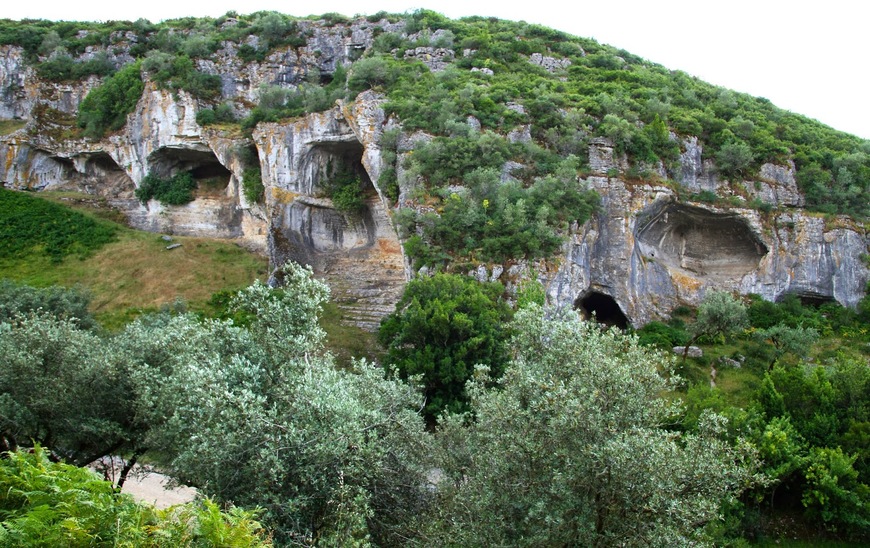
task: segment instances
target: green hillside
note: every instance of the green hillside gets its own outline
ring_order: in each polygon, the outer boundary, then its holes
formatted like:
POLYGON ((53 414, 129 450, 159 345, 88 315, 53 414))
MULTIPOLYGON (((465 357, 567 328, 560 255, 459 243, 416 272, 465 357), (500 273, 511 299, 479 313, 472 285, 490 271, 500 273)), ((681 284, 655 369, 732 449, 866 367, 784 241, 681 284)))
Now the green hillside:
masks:
MULTIPOLYGON (((510 157, 534 161, 536 171, 553 174, 557 158, 573 153, 583 158, 587 140, 599 136, 609 137, 632 161, 634 177, 645 178, 658 160, 671 165, 680 146, 667 138, 670 131, 681 137, 697 137, 723 173, 734 178, 750 177, 762 163, 793 161, 810 207, 825 212, 868 216, 867 186, 870 176, 867 142, 772 105, 769 101, 724 89, 647 61, 637 55, 537 25, 477 17, 454 20, 423 9, 407 16, 380 13, 367 18, 369 22, 406 20, 404 32, 379 32, 373 45, 350 66, 337 69, 334 74, 313 75, 294 91, 279 88, 262 91, 261 103, 247 120, 232 120, 232 111, 217 103, 211 111, 199 113, 204 122, 237 123, 250 127, 259 120, 273 120, 328 108, 337 97, 350 98, 371 86, 389 96, 388 111, 399 116, 405 129, 422 129, 437 135, 467 139, 467 116, 474 116, 496 141, 522 124, 530 124, 535 144, 503 152, 510 157), (434 73, 404 51, 417 47, 445 48, 447 69, 434 73), (529 62, 537 54, 551 60, 529 62)), ((0 43, 23 46, 28 60, 44 79, 61 81, 114 74, 118 68, 99 54, 86 61, 79 57, 88 46, 127 47, 151 78, 170 89, 185 89, 207 101, 216 98, 219 80, 195 69, 199 60, 213 59, 222 42, 234 42, 243 61, 261 60, 274 49, 301 46, 309 36, 298 19, 271 11, 244 15, 229 13, 221 18, 185 18, 152 24, 145 20, 96 23, 0 20, 0 43), (254 34, 259 38, 255 48, 245 41, 254 34), (132 47, 126 34, 136 36, 132 47)), ((111 128, 119 110, 91 103, 83 106, 83 124, 96 131, 111 128)), ((327 25, 350 24, 352 19, 335 14, 307 18, 327 25)), ((461 175, 450 171, 438 175, 426 172, 436 185, 461 175)), ((111 100, 114 107, 131 108, 119 95, 111 100)))
POLYGON ((98 320, 110 327, 121 325, 145 311, 154 311, 179 299, 187 303, 191 310, 213 312, 209 302, 213 294, 222 290, 238 289, 267 276, 267 260, 232 244, 208 239, 176 236, 168 243, 160 235, 133 230, 106 218, 116 216, 107 206, 93 208, 94 197, 65 193, 41 193, 37 195, 0 189, 0 216, 3 220, 0 253, 0 277, 39 287, 55 285, 80 286, 91 292, 91 307, 98 320), (169 243, 181 243, 181 247, 167 251, 169 243), (77 203, 81 209, 73 209, 68 206, 77 203))
MULTIPOLYGON (((188 91, 199 100, 198 123, 248 137, 258 123, 293 119, 372 89, 386 97, 384 107, 407 134, 425 135, 411 147, 394 128, 379 143, 386 167, 378 184, 394 207, 393 220, 413 264, 449 267, 411 282, 396 311, 383 322, 379 337, 342 324, 341 312, 311 272, 290 264, 285 290, 266 288, 267 261, 229 242, 174 236, 175 250, 160 235, 132 230, 98 198, 70 193, 20 193, 0 188, 0 277, 38 287, 79 286, 91 294, 91 311, 105 330, 69 319, 73 313, 33 314, 39 298, 68 309, 87 300, 61 291, 34 292, 3 281, 0 318, 0 452, 35 439, 61 458, 84 463, 94 453, 147 457, 219 501, 257 510, 276 545, 502 546, 867 545, 870 529, 870 296, 854 309, 787 296, 778 303, 710 291, 696 310, 683 306, 637 330, 604 329, 567 311, 543 310, 544 291, 535 280, 523 282, 511 303, 498 283, 484 284, 465 274, 474 265, 551 257, 571 224, 586 222, 599 205, 599 195, 575 184, 591 172, 586 150, 597 139, 607 139, 629 162, 621 177, 631 183, 657 183, 685 193, 675 182, 680 156, 696 138, 719 175, 736 187, 753 180, 763 163, 792 164, 810 210, 836 224, 844 214, 866 225, 870 212, 870 143, 758 99, 718 87, 593 41, 534 25, 479 17, 453 20, 424 9, 409 15, 378 14, 357 20, 335 14, 299 19, 272 12, 179 20, 93 23, 0 20, 0 43, 23 46, 27 63, 46 81, 71 82, 93 75, 102 79, 81 105, 75 133, 96 141, 123 127, 148 78, 167 89, 188 91), (231 49, 245 63, 263 62, 282 47, 302 52, 314 21, 328 28, 391 21, 393 32, 378 26, 373 44, 327 74, 312 70, 293 86, 264 85, 257 104, 220 98, 220 78, 199 69, 231 49), (93 45, 131 61, 120 67, 105 54, 84 55, 93 45), (502 181, 501 168, 514 161, 513 181, 502 181), (383 360, 383 366, 350 359, 359 355, 383 360), (418 208, 397 204, 401 189, 418 208), (425 66, 436 55, 439 71, 425 66)), ((353 173, 342 173, 329 190, 334 201, 352 211, 361 201, 353 173)), ((250 199, 263 195, 256 172, 244 174, 250 199)), ((19 121, 0 121, 0 134, 22 129, 19 121)), ((755 200, 740 204, 767 212, 775 206, 755 200)))

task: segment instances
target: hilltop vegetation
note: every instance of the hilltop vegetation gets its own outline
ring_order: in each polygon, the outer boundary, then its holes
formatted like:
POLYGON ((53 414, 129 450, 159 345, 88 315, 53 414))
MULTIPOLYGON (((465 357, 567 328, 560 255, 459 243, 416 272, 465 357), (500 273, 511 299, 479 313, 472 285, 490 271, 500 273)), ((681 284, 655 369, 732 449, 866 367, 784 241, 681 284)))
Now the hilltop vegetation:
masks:
MULTIPOLYGON (((239 123, 248 128, 263 120, 274 120, 326 109, 338 98, 351 99, 363 89, 374 88, 387 94, 387 111, 398 116, 404 128, 452 138, 453 147, 427 146, 429 162, 463 168, 433 173, 423 160, 411 159, 409 169, 426 177, 428 193, 438 196, 447 183, 461 181, 476 168, 490 167, 489 154, 474 154, 466 164, 452 164, 460 149, 484 146, 476 139, 487 137, 486 151, 528 167, 517 177, 527 187, 538 178, 554 175, 561 159, 575 153, 583 160, 586 144, 595 137, 607 137, 631 162, 630 178, 653 178, 658 162, 671 169, 680 152, 682 138, 697 137, 723 176, 739 181, 753 176, 762 163, 795 163, 798 181, 810 208, 827 213, 845 213, 863 218, 868 215, 867 185, 870 180, 870 147, 866 142, 772 105, 769 101, 714 86, 647 61, 634 54, 537 25, 477 17, 453 20, 424 9, 405 16, 382 13, 367 17, 368 23, 405 21, 403 30, 376 29, 374 43, 349 66, 338 66, 332 74, 311 73, 308 79, 291 86, 265 86, 257 106, 220 97, 220 79, 206 71, 203 61, 217 59, 229 45, 244 62, 260 62, 279 48, 302 48, 312 32, 306 23, 316 20, 324 26, 349 26, 354 20, 334 14, 299 19, 268 11, 245 15, 230 13, 218 18, 184 18, 151 25, 149 21, 94 23, 0 20, 0 44, 18 44, 43 78, 62 82, 89 74, 110 77, 83 105, 80 120, 92 136, 116 128, 141 82, 121 64, 136 60, 145 75, 167 89, 185 90, 202 99, 201 123, 239 123), (444 48, 446 65, 436 73, 405 51, 417 47, 444 48), (532 142, 508 142, 507 134, 530 123, 532 142), (483 134, 469 134, 468 116, 477 119, 483 134)), ((494 198, 487 195, 473 197, 476 204, 494 198)), ((454 243, 443 242, 451 251, 458 248, 454 243)))
MULTIPOLYGON (((510 301, 501 285, 445 272, 412 281, 376 341, 342 325, 326 287, 294 263, 285 267, 286 287, 265 286, 266 262, 229 243, 175 237, 182 247, 171 251, 158 235, 135 232, 106 219, 105 211, 75 211, 24 193, 0 191, 0 274, 42 289, 0 281, 0 449, 41 488, 45 475, 75 488, 77 501, 46 499, 48 507, 86 508, 121 534, 143 533, 120 518, 132 516, 150 530, 207 537, 204 525, 252 537, 259 515, 278 545, 736 545, 780 537, 867 542, 870 525, 870 342, 868 297, 855 310, 788 297, 778 303, 711 292, 697 311, 682 307, 632 334, 603 329, 569 311, 545 310, 543 288, 525 281, 510 301), (234 503, 256 512, 220 515, 210 502, 168 516, 141 510, 122 497, 106 503, 107 487, 84 474, 15 452, 41 443, 53 458, 83 466, 102 454, 149 459, 222 504, 234 503), (91 293, 48 286, 81 284, 91 293), (700 344, 703 356, 689 357, 689 344, 700 344), (382 357, 381 365, 355 358, 382 357)), ((381 13, 366 18, 376 29, 373 44, 327 74, 310 70, 298 83, 262 86, 256 103, 221 95, 220 79, 208 65, 231 52, 245 63, 261 63, 285 47, 300 53, 311 36, 310 22, 347 32, 354 20, 333 14, 299 20, 273 12, 178 20, 95 23, 0 20, 0 44, 17 44, 43 79, 60 83, 97 75, 101 81, 81 104, 77 122, 87 139, 100 139, 122 127, 149 80, 170 91, 191 93, 198 102, 197 122, 242 136, 262 122, 280 121, 323 109, 371 88, 385 96, 384 109, 402 125, 383 134, 381 188, 394 207, 393 219, 413 266, 467 272, 466 265, 550 257, 572 225, 583 224, 598 207, 599 196, 577 180, 591 173, 586 151, 593 139, 605 138, 630 162, 620 175, 629 182, 661 182, 660 167, 671 178, 688 139, 697 138, 719 173, 736 187, 757 176, 761 164, 793 162, 811 210, 869 217, 870 144, 757 99, 719 88, 613 48, 535 25, 475 17, 454 21, 425 9, 403 17, 381 13), (406 50, 438 51, 444 65, 435 72, 406 50)), ((18 504, 0 510, 0 543, 9 530, 22 538, 48 523, 60 535, 68 518, 18 504)), ((358 213, 364 201, 361 177, 351 169, 332 169, 324 193, 344 215, 358 213)), ((166 179, 148 174, 138 187, 136 197, 185 204, 197 182, 182 171, 166 179)), ((241 184, 251 203, 265 193, 258 168, 247 167, 241 184)), ((20 129, 14 121, 0 126, 0 132, 20 129)), ((47 193, 55 201, 82 197, 47 193)))

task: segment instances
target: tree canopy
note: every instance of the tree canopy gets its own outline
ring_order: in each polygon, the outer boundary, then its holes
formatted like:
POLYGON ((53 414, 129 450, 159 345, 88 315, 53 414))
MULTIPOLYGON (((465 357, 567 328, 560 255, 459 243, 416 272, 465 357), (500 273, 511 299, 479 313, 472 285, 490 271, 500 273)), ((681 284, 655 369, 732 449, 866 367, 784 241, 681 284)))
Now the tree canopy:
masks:
POLYGON ((732 446, 720 438, 725 420, 713 414, 705 415, 697 434, 680 434, 666 428, 679 411, 676 401, 662 397, 678 380, 672 375, 673 359, 639 345, 635 339, 579 319, 573 312, 549 318, 534 304, 518 312, 512 327, 512 357, 496 390, 486 390, 486 369, 480 369, 471 386, 471 411, 475 419, 468 425, 463 417, 452 417, 440 434, 444 478, 439 485, 437 511, 428 541, 435 544, 544 546, 581 544, 593 546, 632 545, 672 546, 705 541, 705 525, 718 521, 720 504, 753 483, 753 452, 743 445, 732 446))
POLYGON ((503 287, 497 283, 481 283, 467 276, 438 273, 431 277, 418 278, 409 282, 393 314, 383 319, 378 338, 387 349, 385 364, 396 369, 401 377, 406 379, 418 375, 422 376, 423 393, 426 398, 425 413, 431 420, 444 411, 462 411, 466 405, 465 385, 478 364, 488 365, 495 377, 499 377, 506 359, 504 343, 506 322, 510 316, 510 309, 502 299, 503 287))

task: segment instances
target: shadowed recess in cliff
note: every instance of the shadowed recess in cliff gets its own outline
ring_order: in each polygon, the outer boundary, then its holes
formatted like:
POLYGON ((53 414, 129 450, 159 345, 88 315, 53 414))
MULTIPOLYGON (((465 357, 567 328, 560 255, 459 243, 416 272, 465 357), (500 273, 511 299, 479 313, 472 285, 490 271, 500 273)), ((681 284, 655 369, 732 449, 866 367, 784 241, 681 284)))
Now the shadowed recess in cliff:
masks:
POLYGON ((793 296, 797 298, 803 306, 808 306, 819 307, 826 304, 837 302, 833 295, 826 295, 812 289, 804 288, 793 288, 777 296, 776 302, 784 302, 788 297, 793 296))
POLYGON ((731 279, 738 278, 757 268, 761 260, 769 250, 744 219, 735 213, 721 213, 693 206, 669 202, 654 204, 638 216, 636 236, 641 253, 646 257, 663 263, 668 267, 680 269, 706 278, 731 279))
POLYGON ((575 303, 575 308, 582 314, 585 319, 593 320, 608 327, 616 326, 620 329, 626 329, 630 324, 628 319, 615 299, 609 295, 595 291, 589 291, 584 295, 577 299, 575 303))
POLYGON ((83 160, 84 167, 83 171, 89 181, 83 185, 84 191, 91 194, 99 194, 111 197, 132 198, 135 185, 125 170, 121 168, 111 156, 104 152, 97 152, 85 156, 83 160))
POLYGON ((270 252, 276 265, 292 260, 312 266, 316 274, 329 284, 341 312, 341 322, 356 325, 372 331, 376 330, 382 317, 392 311, 405 283, 403 259, 400 246, 389 216, 362 162, 364 147, 352 134, 329 135, 324 139, 308 139, 306 145, 291 164, 289 187, 293 189, 288 201, 275 200, 270 238, 270 252))
POLYGON ((221 193, 227 188, 232 174, 218 159, 214 153, 206 147, 202 148, 175 148, 166 147, 158 149, 148 157, 149 173, 163 178, 167 178, 182 172, 189 172, 197 182, 198 190, 197 194, 210 193, 221 193))

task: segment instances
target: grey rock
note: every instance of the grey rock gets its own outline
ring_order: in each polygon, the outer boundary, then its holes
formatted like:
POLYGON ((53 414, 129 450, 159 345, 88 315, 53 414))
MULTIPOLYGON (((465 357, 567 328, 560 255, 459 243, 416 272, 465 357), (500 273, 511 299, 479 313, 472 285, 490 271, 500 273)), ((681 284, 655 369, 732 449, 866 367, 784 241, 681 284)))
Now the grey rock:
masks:
MULTIPOLYGON (((687 357, 694 358, 698 358, 703 357, 703 353, 702 349, 696 346, 689 346, 688 349, 687 357)), ((672 348, 673 353, 682 356, 687 349, 683 346, 677 346, 672 348)))
POLYGON ((742 362, 734 359, 728 358, 723 356, 718 359, 721 364, 729 366, 733 368, 738 369, 742 367, 742 362))
POLYGON ((572 64, 570 60, 566 58, 560 59, 548 56, 545 56, 539 53, 532 53, 529 59, 530 63, 540 66, 547 70, 549 72, 553 73, 562 71, 566 69, 572 64))
POLYGON ((176 249, 183 246, 182 245, 181 243, 174 243, 176 244, 172 244, 165 247, 166 250, 171 250, 176 249))
POLYGON ((438 72, 447 68, 452 62, 454 58, 454 52, 446 48, 424 47, 418 47, 416 48, 404 51, 404 59, 415 59, 422 62, 433 72, 438 72))

